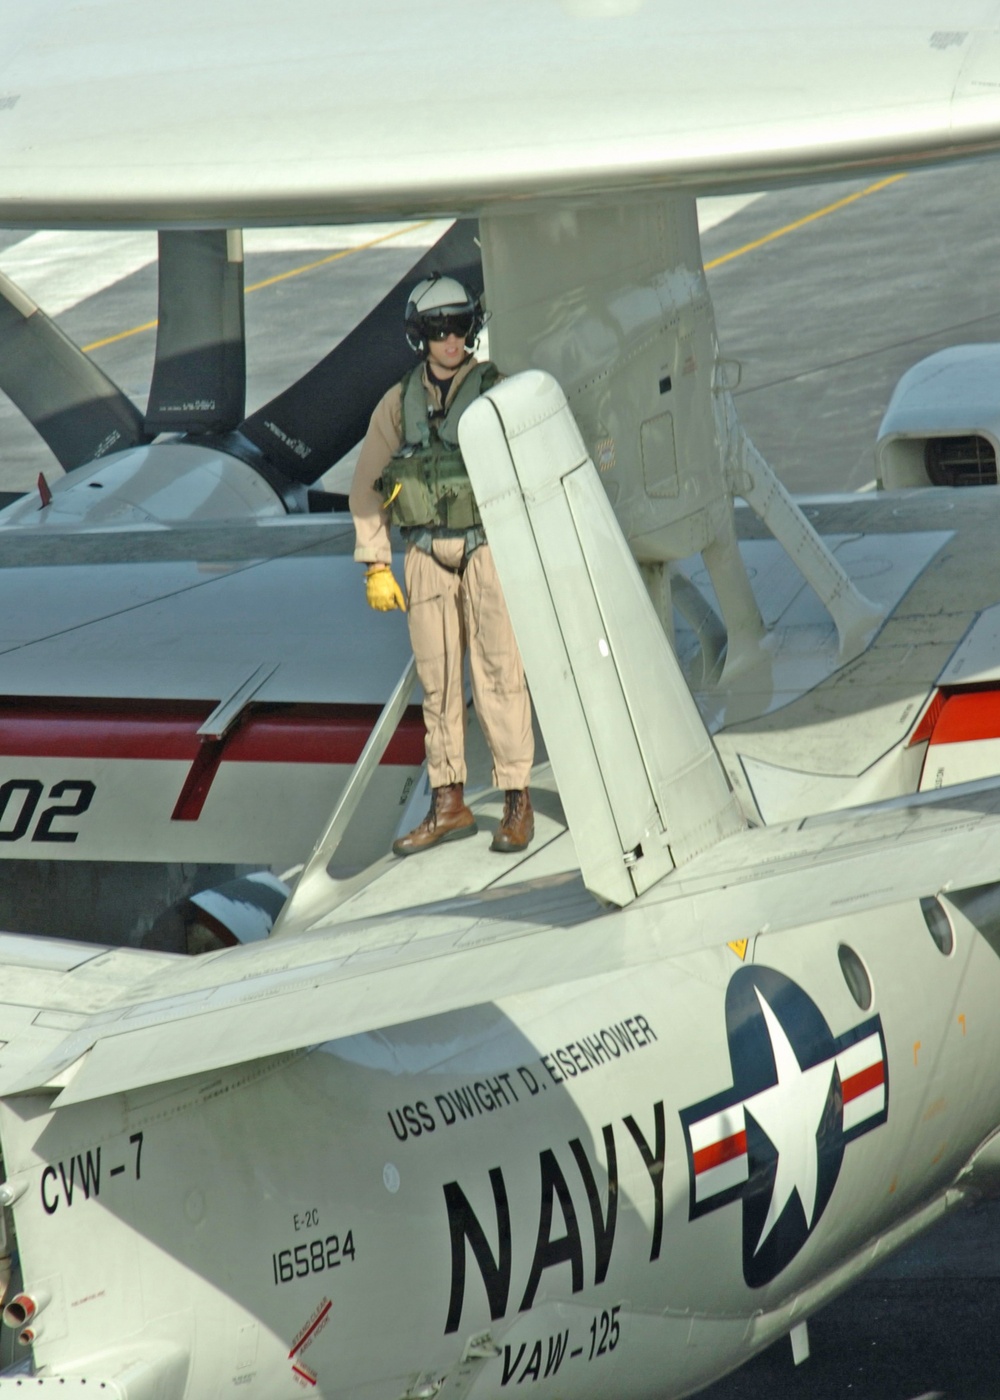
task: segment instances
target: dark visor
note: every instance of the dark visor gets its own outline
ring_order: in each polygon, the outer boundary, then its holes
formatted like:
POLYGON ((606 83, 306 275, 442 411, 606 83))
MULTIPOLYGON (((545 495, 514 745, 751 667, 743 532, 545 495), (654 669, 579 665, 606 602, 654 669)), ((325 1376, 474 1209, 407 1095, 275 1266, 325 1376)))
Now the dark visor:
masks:
POLYGON ((428 316, 422 317, 422 329, 429 340, 442 340, 451 335, 456 335, 464 340, 471 331, 473 323, 473 316, 466 314, 428 316))

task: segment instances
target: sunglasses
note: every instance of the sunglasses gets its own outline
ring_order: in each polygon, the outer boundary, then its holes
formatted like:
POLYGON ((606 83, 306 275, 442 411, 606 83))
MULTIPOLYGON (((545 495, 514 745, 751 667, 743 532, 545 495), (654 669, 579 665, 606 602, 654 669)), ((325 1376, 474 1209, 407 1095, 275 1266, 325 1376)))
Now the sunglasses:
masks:
POLYGON ((423 329, 428 339, 434 341, 442 341, 453 334, 464 340, 468 337, 472 330, 473 324, 473 317, 466 315, 446 315, 426 318, 423 323, 423 329))

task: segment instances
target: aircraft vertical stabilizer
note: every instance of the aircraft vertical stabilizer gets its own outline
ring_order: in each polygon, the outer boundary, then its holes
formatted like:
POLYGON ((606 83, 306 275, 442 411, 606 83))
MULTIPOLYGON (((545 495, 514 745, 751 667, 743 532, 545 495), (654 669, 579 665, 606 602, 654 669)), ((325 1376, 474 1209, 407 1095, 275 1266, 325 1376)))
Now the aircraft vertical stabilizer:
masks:
POLYGON ((744 824, 722 766, 691 697, 559 385, 543 371, 527 371, 502 382, 464 413, 460 426, 461 445, 498 568, 586 884, 601 899, 623 906, 675 867, 744 824))

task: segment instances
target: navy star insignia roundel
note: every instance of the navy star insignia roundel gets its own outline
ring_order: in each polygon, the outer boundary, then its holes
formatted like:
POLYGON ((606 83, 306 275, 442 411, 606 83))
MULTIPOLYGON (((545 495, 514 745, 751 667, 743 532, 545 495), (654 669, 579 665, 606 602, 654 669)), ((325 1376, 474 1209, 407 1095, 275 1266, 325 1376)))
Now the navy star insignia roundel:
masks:
POLYGON ((794 1259, 820 1220, 835 1187, 847 1144, 887 1121, 889 1096, 887 1055, 880 1016, 873 1017, 835 1038, 820 1011, 803 989, 775 969, 752 965, 737 969, 727 988, 725 1010, 733 1086, 681 1112, 689 1160, 691 1221, 737 1201, 742 1203, 744 1281, 751 1287, 765 1286, 794 1259))

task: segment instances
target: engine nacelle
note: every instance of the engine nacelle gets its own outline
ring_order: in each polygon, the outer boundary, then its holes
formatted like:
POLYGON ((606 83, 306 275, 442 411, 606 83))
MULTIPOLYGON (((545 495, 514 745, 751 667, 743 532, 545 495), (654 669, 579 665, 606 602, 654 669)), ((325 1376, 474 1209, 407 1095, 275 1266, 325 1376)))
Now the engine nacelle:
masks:
POLYGON ((39 493, 31 493, 0 512, 0 528, 15 526, 55 527, 163 524, 203 520, 254 519, 285 515, 288 509, 277 492, 254 467, 223 451, 187 442, 161 442, 113 453, 72 471, 50 484, 51 501, 46 504, 39 493))
POLYGON ((879 429, 876 447, 876 474, 880 489, 908 489, 933 486, 955 487, 997 485, 997 457, 1000 450, 1000 345, 996 344, 955 346, 922 360, 903 375, 893 393, 879 429))

